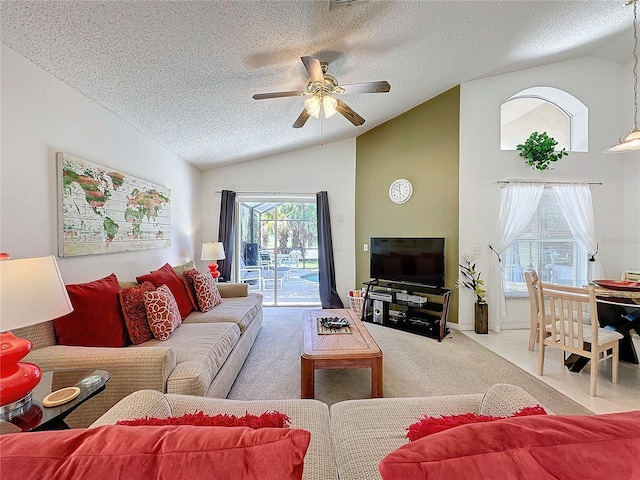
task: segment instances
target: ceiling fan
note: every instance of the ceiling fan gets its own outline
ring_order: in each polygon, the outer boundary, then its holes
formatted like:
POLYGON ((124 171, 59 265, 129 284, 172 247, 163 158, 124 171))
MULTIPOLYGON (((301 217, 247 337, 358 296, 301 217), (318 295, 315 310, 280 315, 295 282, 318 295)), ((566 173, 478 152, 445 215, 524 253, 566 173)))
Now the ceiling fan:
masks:
POLYGON ((290 91, 256 94, 252 98, 258 100, 263 99, 302 96, 310 97, 305 101, 305 107, 293 125, 293 128, 300 128, 304 126, 309 117, 319 118, 322 110, 326 119, 338 112, 356 126, 362 125, 365 120, 341 100, 332 95, 341 94, 385 93, 390 91, 390 86, 388 82, 382 81, 344 85, 340 86, 335 78, 327 74, 328 63, 320 62, 317 58, 304 55, 301 59, 310 77, 306 89, 299 91, 290 91))

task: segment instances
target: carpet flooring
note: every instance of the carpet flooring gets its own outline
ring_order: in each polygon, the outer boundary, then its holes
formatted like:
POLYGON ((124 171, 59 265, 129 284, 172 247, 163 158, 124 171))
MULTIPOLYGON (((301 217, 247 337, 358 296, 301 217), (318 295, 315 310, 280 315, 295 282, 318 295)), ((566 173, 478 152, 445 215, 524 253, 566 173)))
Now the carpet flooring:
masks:
MULTIPOLYGON (((540 401, 545 407, 558 414, 592 414, 587 409, 503 358, 456 331, 441 342, 436 340, 370 323, 365 323, 384 354, 384 397, 432 396, 483 392, 496 383, 508 383, 520 386, 540 401)), ((244 400, 261 399, 291 399, 300 397, 300 354, 302 339, 302 316, 305 308, 281 307, 266 307, 264 311, 264 322, 252 349, 227 398, 244 400)), ((350 369, 346 370, 320 370, 316 372, 315 398, 329 405, 344 400, 370 397, 370 369, 350 369)))

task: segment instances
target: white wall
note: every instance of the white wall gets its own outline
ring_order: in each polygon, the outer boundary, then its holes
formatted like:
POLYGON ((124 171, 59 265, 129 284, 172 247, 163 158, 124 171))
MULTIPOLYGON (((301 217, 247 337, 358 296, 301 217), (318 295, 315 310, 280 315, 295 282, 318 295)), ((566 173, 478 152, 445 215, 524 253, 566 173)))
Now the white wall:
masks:
POLYGON ((89 281, 114 273, 122 280, 135 280, 135 276, 160 267, 165 263, 178 264, 193 258, 195 250, 199 254, 201 219, 200 203, 201 185, 201 172, 70 87, 2 44, 1 57, 1 118, 0 215, 0 251, 9 252, 13 259, 57 254, 57 213, 55 153, 62 151, 171 188, 172 244, 171 248, 57 259, 66 284, 89 281))
MULTIPOLYGON (((640 271, 640 152, 631 152, 623 155, 624 175, 625 180, 624 189, 624 197, 625 213, 623 225, 623 230, 620 235, 614 237, 610 240, 623 247, 624 251, 623 269, 628 270, 640 271)), ((621 136, 630 132, 634 124, 633 111, 633 65, 630 61, 625 68, 625 83, 623 95, 623 100, 625 116, 621 136)))
POLYGON ((349 303, 347 292, 355 287, 355 196, 354 192, 355 178, 355 138, 285 154, 213 169, 203 173, 203 238, 210 240, 218 238, 220 207, 220 190, 226 189, 238 192, 255 193, 276 192, 285 193, 311 193, 326 190, 329 198, 335 262, 337 290, 347 308, 349 303))
MULTIPOLYGON (((490 263, 494 254, 487 248, 494 240, 499 202, 500 180, 515 179, 535 179, 553 181, 577 181, 602 182, 601 186, 592 186, 595 219, 600 248, 599 252, 607 277, 617 279, 623 269, 623 246, 609 238, 621 235, 625 224, 625 209, 630 217, 635 213, 637 226, 638 197, 624 194, 624 186, 632 188, 630 179, 625 186, 625 164, 631 160, 624 155, 604 155, 601 150, 615 143, 618 137, 630 129, 623 100, 629 100, 630 89, 625 86, 624 66, 595 58, 587 57, 465 83, 461 85, 460 164, 460 252, 470 252, 473 246, 481 246, 482 252, 477 265, 491 286, 490 263), (572 152, 557 163, 550 172, 532 171, 519 156, 517 151, 500 151, 500 105, 514 93, 532 86, 551 86, 567 91, 585 104, 589 110, 589 152, 572 152)), ((507 320, 502 328, 526 328, 529 324, 528 299, 507 300, 507 320)), ((473 329, 473 299, 461 291, 459 322, 461 329, 473 329)), ((497 306, 489 304, 490 316, 497 314, 497 306)), ((634 178, 636 191, 638 186, 637 171, 634 178)))

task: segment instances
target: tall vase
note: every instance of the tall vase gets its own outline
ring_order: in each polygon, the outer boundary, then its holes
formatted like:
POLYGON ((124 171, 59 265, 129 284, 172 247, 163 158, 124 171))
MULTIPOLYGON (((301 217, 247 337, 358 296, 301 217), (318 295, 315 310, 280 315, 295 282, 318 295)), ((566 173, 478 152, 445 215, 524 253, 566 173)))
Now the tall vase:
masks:
POLYGON ((483 301, 477 301, 475 304, 475 332, 478 334, 488 334, 488 304, 483 301))

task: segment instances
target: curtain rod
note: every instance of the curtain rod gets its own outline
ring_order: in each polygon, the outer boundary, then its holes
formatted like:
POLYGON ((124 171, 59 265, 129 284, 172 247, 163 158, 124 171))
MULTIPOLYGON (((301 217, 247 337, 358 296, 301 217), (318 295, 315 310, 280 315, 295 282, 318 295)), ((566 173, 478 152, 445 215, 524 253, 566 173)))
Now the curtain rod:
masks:
MULTIPOLYGON (((316 192, 308 193, 310 192, 258 192, 238 191, 233 192, 237 195, 281 195, 285 196, 308 195, 316 195, 316 192)), ((222 194, 222 191, 213 191, 217 194, 222 194)))
POLYGON ((568 181, 564 182, 560 181, 559 182, 549 181, 538 181, 530 180, 532 181, 508 180, 496 181, 496 183, 501 184, 517 183, 536 184, 553 184, 557 185, 570 184, 568 185, 575 184, 582 184, 586 183, 589 185, 602 185, 602 182, 588 182, 568 181))

